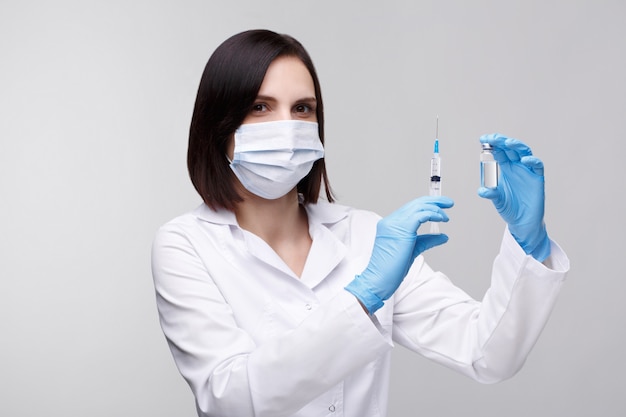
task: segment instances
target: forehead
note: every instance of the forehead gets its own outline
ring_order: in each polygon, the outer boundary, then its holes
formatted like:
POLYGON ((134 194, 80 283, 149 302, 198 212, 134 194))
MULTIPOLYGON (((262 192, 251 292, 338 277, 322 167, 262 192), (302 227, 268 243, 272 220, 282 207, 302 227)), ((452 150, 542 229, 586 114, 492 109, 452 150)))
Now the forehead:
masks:
POLYGON ((268 68, 259 91, 259 95, 272 95, 278 92, 291 92, 295 94, 304 94, 308 96, 315 96, 315 88, 312 76, 307 68, 299 58, 292 56, 282 56, 275 59, 268 68))

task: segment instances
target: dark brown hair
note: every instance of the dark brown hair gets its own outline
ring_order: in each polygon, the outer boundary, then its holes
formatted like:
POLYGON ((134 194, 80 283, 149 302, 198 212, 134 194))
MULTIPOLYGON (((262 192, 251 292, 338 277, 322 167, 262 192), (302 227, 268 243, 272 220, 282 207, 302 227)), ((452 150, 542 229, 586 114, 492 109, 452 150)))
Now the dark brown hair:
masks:
MULTIPOLYGON (((273 60, 282 56, 293 56, 299 58, 307 68, 313 80, 317 103, 316 109, 320 140, 324 143, 324 128, 323 105, 319 81, 312 60, 302 45, 292 37, 266 30, 252 30, 237 34, 226 40, 217 48, 208 61, 202 75, 195 103, 190 129, 187 163, 192 183, 206 204, 213 209, 222 208, 233 210, 237 202, 243 201, 234 186, 235 176, 228 164, 226 157, 227 147, 229 139, 248 115, 255 101, 266 72, 273 60)), ((331 203, 334 199, 328 182, 324 159, 315 162, 310 172, 298 183, 297 188, 304 198, 304 203, 317 202, 323 179, 327 198, 331 203)))

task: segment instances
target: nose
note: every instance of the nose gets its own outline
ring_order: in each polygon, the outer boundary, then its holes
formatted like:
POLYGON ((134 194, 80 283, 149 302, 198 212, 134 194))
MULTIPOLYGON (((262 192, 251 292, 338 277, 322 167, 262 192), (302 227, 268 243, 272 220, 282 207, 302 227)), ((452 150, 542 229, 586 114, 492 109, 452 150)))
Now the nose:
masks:
POLYGON ((295 119, 295 116, 291 110, 292 109, 288 106, 280 106, 280 108, 276 111, 275 116, 275 120, 291 120, 295 119))

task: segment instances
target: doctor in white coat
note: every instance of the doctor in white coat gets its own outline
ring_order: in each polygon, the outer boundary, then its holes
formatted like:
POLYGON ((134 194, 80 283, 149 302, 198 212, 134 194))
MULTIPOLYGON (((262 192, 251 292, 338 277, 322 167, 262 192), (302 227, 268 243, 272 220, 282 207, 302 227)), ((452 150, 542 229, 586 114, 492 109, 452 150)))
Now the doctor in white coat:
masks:
POLYGON ((161 326, 179 370, 193 391, 199 416, 322 416, 370 417, 386 415, 391 350, 394 342, 481 382, 492 383, 511 377, 520 369, 548 319, 570 264, 560 247, 549 238, 544 223, 544 188, 543 165, 522 142, 495 133, 479 139, 492 145, 501 169, 500 183, 496 189, 479 188, 479 196, 490 199, 507 224, 499 253, 494 261, 490 288, 480 302, 473 299, 424 262, 423 251, 447 241, 447 235, 420 233, 422 223, 449 220, 445 210, 454 204, 447 197, 420 197, 382 219, 373 213, 334 204, 324 165, 323 103, 317 75, 307 51, 294 38, 263 30, 242 32, 226 40, 209 59, 200 83, 190 129, 188 166, 192 182, 204 201, 200 207, 169 222, 159 229, 154 241, 152 266, 161 326))

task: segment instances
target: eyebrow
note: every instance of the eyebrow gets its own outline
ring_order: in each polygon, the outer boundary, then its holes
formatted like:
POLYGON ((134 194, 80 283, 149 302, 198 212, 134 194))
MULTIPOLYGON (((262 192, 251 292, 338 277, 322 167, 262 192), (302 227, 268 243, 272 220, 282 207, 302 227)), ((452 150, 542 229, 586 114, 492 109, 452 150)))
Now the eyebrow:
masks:
MULTIPOLYGON (((255 100, 272 101, 276 103, 277 99, 271 96, 263 95, 258 95, 255 100)), ((305 97, 297 100, 295 101, 298 102, 311 102, 316 103, 317 99, 314 97, 305 97)))

